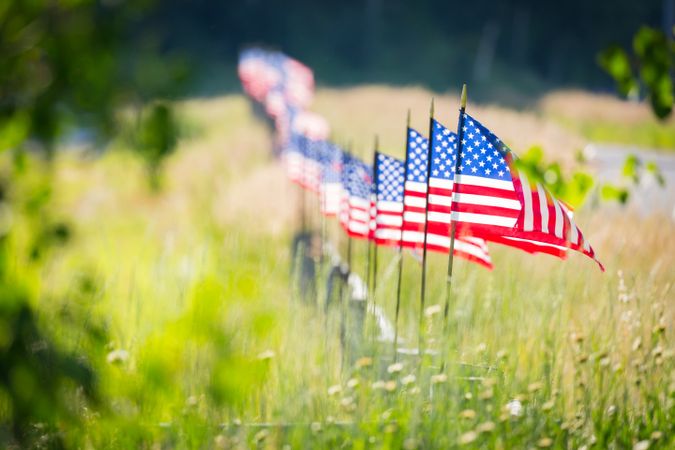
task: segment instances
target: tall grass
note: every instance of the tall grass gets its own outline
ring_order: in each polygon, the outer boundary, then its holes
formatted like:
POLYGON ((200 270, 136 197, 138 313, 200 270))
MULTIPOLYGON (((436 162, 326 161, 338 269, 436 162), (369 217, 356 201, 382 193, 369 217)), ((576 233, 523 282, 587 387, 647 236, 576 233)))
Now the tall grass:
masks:
MULTIPOLYGON (((70 152, 59 156, 54 171, 54 206, 74 221, 74 242, 52 253, 35 276, 40 321, 58 343, 85 357, 97 373, 102 405, 94 409, 76 406, 83 426, 61 429, 69 444, 89 448, 446 448, 465 446, 485 448, 671 448, 675 442, 673 358, 673 265, 675 261, 675 224, 665 217, 637 217, 626 211, 586 210, 577 219, 608 269, 605 275, 579 254, 565 261, 493 247, 494 272, 458 260, 456 264, 447 334, 443 334, 443 317, 435 308, 445 300, 445 256, 432 254, 429 261, 427 311, 422 325, 425 346, 439 353, 419 360, 399 354, 395 365, 392 345, 374 340, 370 321, 362 343, 352 342, 345 353, 338 340, 342 309, 303 304, 289 288, 290 240, 296 225, 298 194, 267 154, 269 143, 263 128, 251 118, 245 102, 237 96, 181 104, 184 121, 195 130, 167 164, 167 192, 157 195, 146 192, 141 165, 120 148, 93 160, 70 152), (100 330, 95 339, 88 330, 100 330)), ((422 131, 429 93, 413 89, 395 94, 383 87, 319 92, 318 107, 334 125, 338 139, 353 138, 363 149, 377 131, 385 149, 400 155, 406 106, 413 105, 416 124, 422 131)), ((583 142, 578 136, 568 137, 546 118, 485 106, 478 108, 515 137, 520 121, 532 131, 527 140, 551 139, 565 155, 567 142, 583 142)), ((405 252, 401 323, 402 346, 417 347, 419 311, 419 262, 405 252)), ((394 318, 396 250, 381 248, 376 303, 394 318)), ((354 241, 354 270, 365 277, 365 242, 354 241)), ((329 235, 344 254, 345 238, 333 223, 328 226, 329 235)), ((442 97, 440 104, 452 104, 451 97, 442 97)), ((446 122, 454 123, 448 108, 446 122)))

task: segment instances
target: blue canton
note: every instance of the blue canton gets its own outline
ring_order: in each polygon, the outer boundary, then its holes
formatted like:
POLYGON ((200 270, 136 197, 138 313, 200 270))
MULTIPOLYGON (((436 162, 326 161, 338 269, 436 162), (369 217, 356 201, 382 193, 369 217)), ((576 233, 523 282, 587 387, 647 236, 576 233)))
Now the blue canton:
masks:
POLYGON ((343 165, 343 185, 351 197, 356 197, 367 200, 370 198, 373 171, 371 166, 351 155, 345 154, 343 165))
POLYGON ((427 174, 428 146, 428 140, 418 132, 410 127, 408 130, 408 139, 406 163, 407 164, 406 173, 406 181, 411 181, 415 182, 426 183, 427 174))
POLYGON ((431 177, 448 180, 452 180, 454 176, 456 162, 457 148, 457 135, 432 118, 433 140, 433 146, 431 154, 431 177))
POLYGON ((467 114, 465 114, 464 119, 462 147, 462 154, 460 157, 457 173, 493 179, 510 181, 512 180, 508 164, 505 157, 509 151, 508 147, 500 141, 498 137, 491 132, 476 120, 467 114))
POLYGON ((403 161, 397 159, 390 156, 378 153, 377 158, 377 171, 376 175, 377 201, 383 201, 396 202, 403 203, 404 188, 403 183, 405 169, 403 161))

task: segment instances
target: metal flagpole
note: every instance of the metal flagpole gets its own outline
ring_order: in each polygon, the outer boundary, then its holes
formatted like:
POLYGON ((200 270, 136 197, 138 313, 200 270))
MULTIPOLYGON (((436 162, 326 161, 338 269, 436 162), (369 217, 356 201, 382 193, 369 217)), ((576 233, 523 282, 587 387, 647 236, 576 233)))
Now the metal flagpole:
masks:
MULTIPOLYGON (((394 341, 394 362, 397 362, 398 348, 397 346, 399 330, 399 317, 400 309, 401 291, 403 262, 403 255, 402 251, 403 243, 403 229, 401 226, 401 232, 399 237, 398 256, 398 265, 397 286, 396 297, 395 320, 394 326, 395 330, 394 341)), ((404 177, 403 181, 404 185, 404 192, 405 190, 405 184, 407 179, 408 167, 408 162, 409 140, 408 138, 410 126, 410 109, 408 109, 407 116, 405 142, 404 173, 404 177)))
POLYGON ((427 245, 428 219, 428 208, 429 190, 428 186, 431 169, 431 165, 430 156, 433 145, 433 129, 434 107, 434 101, 432 97, 430 110, 429 129, 427 156, 427 172, 426 181, 427 185, 425 199, 425 217, 423 243, 422 269, 421 280, 420 302, 418 347, 418 352, 421 359, 423 352, 423 326, 426 291, 426 267, 427 245))
MULTIPOLYGON (((371 295, 372 277, 371 279, 372 265, 373 246, 377 247, 374 242, 374 229, 371 237, 370 232, 370 228, 373 224, 369 222, 369 235, 367 253, 366 277, 367 294, 370 300, 371 295)), ((372 209, 375 207, 377 191, 376 177, 378 164, 377 165, 378 151, 378 137, 375 135, 373 158, 373 177, 371 185, 371 192, 370 201, 374 203, 369 207, 369 215, 372 214, 372 209)), ((370 217, 371 221, 375 219, 374 217, 370 217)))
MULTIPOLYGON (((378 138, 376 134, 374 142, 373 163, 373 174, 371 186, 370 211, 369 234, 367 258, 367 299, 372 309, 372 316, 375 320, 372 337, 372 341, 374 341, 377 328, 377 319, 375 313, 375 287, 376 283, 375 279, 377 275, 376 271, 377 257, 377 245, 375 242, 375 233, 376 225, 372 222, 376 220, 376 214, 372 215, 377 203, 377 183, 378 161, 378 138), (371 235, 371 226, 375 226, 371 235), (376 272, 372 273, 374 268, 376 272), (375 259, 373 262, 373 254, 375 259)), ((368 314, 366 309, 366 320, 364 320, 364 329, 367 329, 366 325, 368 314)))
MULTIPOLYGON (((458 139, 453 181, 453 190, 451 200, 450 245, 449 251, 447 272, 446 285, 446 293, 444 309, 444 315, 443 334, 444 340, 447 335, 449 308, 451 294, 455 239, 456 235, 456 221, 452 220, 452 207, 456 194, 456 178, 462 152, 462 142, 464 135, 464 127, 465 113, 467 98, 467 89, 466 84, 463 84, 461 95, 457 132, 458 139)), ((440 370, 442 373, 445 368, 445 352, 442 352, 442 360, 440 370)))
MULTIPOLYGON (((377 281, 378 245, 375 241, 375 237, 373 234, 373 245, 374 249, 372 275, 372 292, 373 304, 375 304, 375 300, 377 281)), ((377 157, 379 150, 379 139, 377 135, 375 137, 374 160, 373 168, 374 172, 374 184, 375 182, 378 168, 377 157)), ((374 206, 377 212, 377 186, 375 183, 375 202, 374 206)), ((377 223, 375 223, 375 229, 377 229, 377 223)), ((375 220, 377 217, 377 213, 375 215, 375 220)))

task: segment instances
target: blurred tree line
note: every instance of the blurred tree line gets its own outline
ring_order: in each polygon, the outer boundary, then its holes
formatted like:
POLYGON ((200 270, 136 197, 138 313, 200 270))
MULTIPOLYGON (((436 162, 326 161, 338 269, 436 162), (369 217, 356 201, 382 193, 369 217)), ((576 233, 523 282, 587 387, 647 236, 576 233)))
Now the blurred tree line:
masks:
POLYGON ((317 80, 332 84, 372 81, 424 83, 436 89, 454 88, 462 81, 489 84, 504 82, 521 87, 527 92, 553 85, 577 85, 593 88, 610 88, 609 80, 596 65, 596 53, 610 45, 628 46, 636 30, 644 24, 664 30, 672 25, 672 0, 623 0, 603 1, 569 0, 557 2, 534 0, 477 0, 470 2, 451 0, 406 1, 402 0, 345 0, 337 2, 319 2, 312 0, 246 0, 238 2, 216 2, 208 0, 166 0, 142 23, 164 37, 166 47, 188 49, 205 64, 232 60, 243 44, 256 43, 274 45, 306 62, 318 72, 317 80))

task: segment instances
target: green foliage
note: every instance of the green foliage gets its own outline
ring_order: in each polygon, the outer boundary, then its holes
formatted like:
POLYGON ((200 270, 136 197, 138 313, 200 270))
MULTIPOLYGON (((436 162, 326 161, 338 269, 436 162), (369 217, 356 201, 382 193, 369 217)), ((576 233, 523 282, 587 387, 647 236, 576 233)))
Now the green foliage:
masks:
POLYGON ((601 67, 616 81, 619 92, 625 96, 634 96, 638 94, 639 86, 642 85, 646 91, 653 112, 659 119, 664 119, 671 114, 674 100, 674 88, 672 75, 675 68, 675 41, 672 36, 667 36, 663 31, 643 26, 635 35, 633 41, 633 50, 636 69, 631 62, 631 58, 625 50, 617 46, 611 46, 598 55, 598 61, 601 67))
POLYGON ((588 173, 582 170, 576 170, 567 179, 562 172, 560 165, 556 162, 545 162, 543 149, 539 146, 533 146, 519 158, 515 161, 516 165, 520 170, 524 171, 529 178, 543 183, 551 192, 555 197, 562 200, 572 207, 576 208, 582 205, 593 188, 595 184, 594 178, 588 173))
POLYGON ((174 94, 188 77, 188 66, 185 61, 172 55, 159 55, 160 47, 145 30, 137 33, 133 48, 124 38, 137 21, 140 13, 147 10, 152 1, 132 2, 101 2, 93 0, 57 1, 4 1, 0 14, 0 52, 3 56, 0 75, 0 151, 20 148, 29 137, 50 155, 57 140, 74 130, 90 132, 103 144, 118 131, 117 118, 120 108, 134 102, 143 104, 159 96, 166 97, 174 94))
POLYGON ((162 163, 175 149, 179 135, 178 122, 171 106, 165 102, 155 102, 141 112, 133 140, 134 147, 146 163, 151 188, 156 191, 160 189, 160 171, 162 163))

